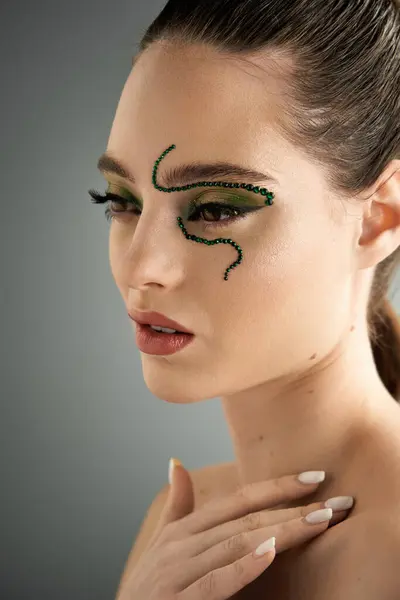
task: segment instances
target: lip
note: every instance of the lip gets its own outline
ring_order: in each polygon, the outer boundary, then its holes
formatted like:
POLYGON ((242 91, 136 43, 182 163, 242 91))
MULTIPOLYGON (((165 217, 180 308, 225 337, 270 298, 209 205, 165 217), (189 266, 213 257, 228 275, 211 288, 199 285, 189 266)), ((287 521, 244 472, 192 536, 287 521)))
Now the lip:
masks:
POLYGON ((132 320, 141 325, 153 325, 170 328, 176 330, 180 332, 186 333, 194 335, 192 331, 189 330, 179 323, 173 320, 168 318, 164 315, 160 313, 152 311, 150 312, 139 311, 132 309, 127 313, 132 320))
POLYGON ((174 354, 182 350, 196 339, 193 334, 181 333, 170 334, 157 332, 147 325, 143 325, 136 323, 136 342, 140 351, 146 354, 155 355, 160 355, 165 356, 174 354))

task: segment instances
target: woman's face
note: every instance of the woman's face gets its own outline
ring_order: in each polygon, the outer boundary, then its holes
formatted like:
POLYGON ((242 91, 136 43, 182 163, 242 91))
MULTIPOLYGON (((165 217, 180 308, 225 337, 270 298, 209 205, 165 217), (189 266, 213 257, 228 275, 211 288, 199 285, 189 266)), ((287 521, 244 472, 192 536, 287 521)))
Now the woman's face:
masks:
MULTIPOLYGON (((115 174, 104 173, 114 192, 132 195, 140 204, 140 215, 126 213, 111 221, 109 245, 111 270, 127 309, 161 312, 196 334, 190 345, 175 354, 160 356, 141 353, 145 383, 157 397, 173 402, 188 402, 228 395, 274 380, 293 376, 311 368, 332 349, 348 326, 356 269, 354 253, 361 227, 354 205, 349 215, 340 199, 330 193, 322 169, 281 137, 274 124, 284 102, 277 78, 260 69, 257 63, 223 56, 204 46, 182 49, 156 44, 143 54, 131 72, 124 87, 112 127, 107 150, 122 162, 137 180, 132 183, 115 174), (157 177, 161 180, 164 171, 184 163, 201 162, 231 162, 270 174, 278 182, 260 181, 259 185, 274 193, 273 206, 265 205, 265 197, 243 189, 199 188, 169 193, 157 190, 152 184, 152 172, 156 159, 173 143, 176 147, 159 164, 157 177), (216 216, 204 212, 197 221, 187 221, 188 201, 196 197, 203 203, 234 198, 243 206, 262 206, 244 219, 225 224, 226 212, 216 216), (187 232, 207 239, 230 238, 243 249, 243 260, 224 281, 224 270, 239 257, 230 244, 209 246, 187 240, 177 225, 177 216, 182 216, 187 232)), ((219 177, 215 181, 247 183, 246 178, 219 177)), ((135 332, 136 324, 127 317, 127 322, 135 332)))

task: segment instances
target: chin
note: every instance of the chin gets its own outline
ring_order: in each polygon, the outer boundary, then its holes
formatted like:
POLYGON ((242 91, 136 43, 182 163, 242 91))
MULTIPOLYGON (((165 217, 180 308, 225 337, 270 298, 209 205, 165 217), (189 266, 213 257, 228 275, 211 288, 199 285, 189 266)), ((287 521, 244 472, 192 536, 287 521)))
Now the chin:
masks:
MULTIPOLYGON (((189 375, 186 379, 183 375, 177 376, 164 376, 157 370, 149 369, 148 372, 144 368, 144 382, 151 393, 156 397, 167 402, 179 404, 189 404, 199 402, 208 399, 207 393, 211 390, 202 389, 195 377, 189 375)), ((214 393, 210 397, 214 398, 214 393)))
POLYGON ((175 386, 169 387, 165 385, 159 385, 163 383, 160 382, 156 385, 152 385, 146 381, 145 382, 147 387, 152 394, 156 397, 160 399, 170 403, 181 404, 186 404, 195 403, 200 401, 204 399, 193 392, 191 395, 189 391, 183 389, 182 383, 176 387, 175 386))
POLYGON ((156 360, 148 360, 145 355, 141 355, 144 383, 151 393, 158 398, 167 402, 178 404, 189 404, 217 398, 227 391, 225 383, 220 378, 204 374, 207 368, 193 368, 176 364, 172 364, 168 361, 168 357, 156 357, 156 360))

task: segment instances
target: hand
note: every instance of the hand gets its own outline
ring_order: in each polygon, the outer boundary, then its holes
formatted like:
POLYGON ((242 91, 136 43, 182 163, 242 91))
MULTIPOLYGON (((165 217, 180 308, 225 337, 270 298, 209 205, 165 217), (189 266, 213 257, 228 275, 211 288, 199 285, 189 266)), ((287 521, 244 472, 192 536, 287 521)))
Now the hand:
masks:
POLYGON ((281 510, 269 510, 274 506, 300 498, 315 491, 319 484, 303 484, 293 475, 247 485, 231 495, 208 502, 200 509, 193 512, 194 499, 192 479, 182 464, 175 467, 168 497, 155 531, 146 548, 121 589, 116 600, 211 600, 226 600, 257 578, 273 561, 276 554, 305 542, 325 531, 329 526, 345 519, 351 509, 335 511, 332 520, 310 525, 303 518, 311 512, 324 508, 323 502, 281 510), (255 556, 254 551, 261 543, 275 535, 278 543, 277 549, 261 556, 255 556))

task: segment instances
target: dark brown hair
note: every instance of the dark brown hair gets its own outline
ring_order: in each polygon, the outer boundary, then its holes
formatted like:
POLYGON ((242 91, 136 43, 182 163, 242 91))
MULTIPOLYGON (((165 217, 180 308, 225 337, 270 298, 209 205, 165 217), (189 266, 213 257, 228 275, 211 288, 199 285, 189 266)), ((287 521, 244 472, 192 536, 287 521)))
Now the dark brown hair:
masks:
MULTIPOLYGON (((333 190, 351 198, 374 184, 390 160, 400 157, 400 0, 237 0, 170 0, 147 29, 139 45, 139 52, 133 62, 154 42, 176 42, 181 45, 206 44, 225 54, 246 58, 263 52, 282 61, 278 65, 289 101, 285 106, 279 125, 287 139, 321 165, 333 190)), ((372 351, 380 377, 391 395, 400 401, 400 322, 387 297, 392 278, 400 261, 400 246, 376 267, 368 305, 367 318, 372 351)))

